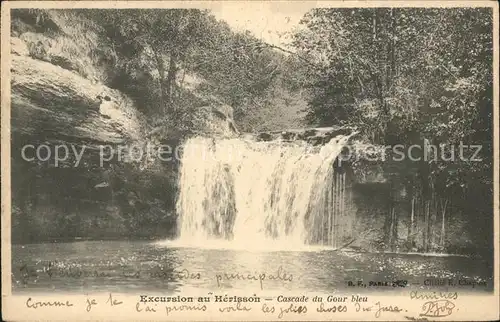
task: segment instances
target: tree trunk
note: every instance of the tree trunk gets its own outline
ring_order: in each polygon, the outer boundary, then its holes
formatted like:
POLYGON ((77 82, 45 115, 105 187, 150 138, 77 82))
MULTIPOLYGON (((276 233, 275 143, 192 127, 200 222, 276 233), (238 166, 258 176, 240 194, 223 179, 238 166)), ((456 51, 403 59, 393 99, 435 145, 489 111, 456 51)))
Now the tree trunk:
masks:
POLYGON ((344 227, 345 219, 345 179, 346 175, 344 171, 341 176, 342 180, 341 181, 341 203, 339 215, 338 225, 339 239, 341 243, 343 243, 344 235, 342 232, 345 232, 345 225, 344 227), (343 225, 341 230, 341 225, 343 225))
POLYGON ((167 105, 169 111, 173 111, 174 106, 173 105, 173 93, 175 85, 177 69, 177 55, 174 50, 170 55, 169 68, 168 70, 166 91, 167 105))
POLYGON ((326 243, 329 247, 331 244, 331 237, 332 233, 331 229, 332 227, 333 207, 333 200, 334 180, 335 172, 333 171, 331 179, 331 182, 330 187, 328 191, 328 197, 327 195, 328 201, 328 205, 327 210, 328 208, 327 214, 328 218, 327 219, 327 239, 326 243))
POLYGON ((429 250, 430 231, 430 212, 431 200, 427 201, 427 205, 425 215, 426 213, 425 226, 425 252, 428 252, 429 250))
POLYGON ((154 56, 156 61, 159 74, 159 78, 160 100, 160 107, 161 111, 164 116, 166 115, 166 104, 168 100, 168 95, 166 91, 165 90, 165 84, 164 86, 165 78, 165 68, 164 64, 163 59, 161 56, 161 54, 158 49, 154 48, 153 49, 154 56))
POLYGON ((390 213, 391 215, 391 221, 389 230, 389 240, 390 250, 393 251, 394 251, 395 247, 395 238, 396 240, 395 231, 396 227, 395 226, 395 210, 394 206, 393 206, 390 213))
POLYGON ((325 237, 324 239, 325 231, 325 217, 329 212, 329 190, 327 186, 325 193, 324 194, 325 201, 324 199, 324 211, 318 215, 322 216, 321 217, 321 221, 319 231, 320 229, 320 236, 319 236, 321 244, 324 245, 325 243, 325 237))
POLYGON ((394 8, 390 9, 391 24, 390 28, 391 28, 390 50, 389 54, 390 68, 389 81, 387 89, 389 92, 389 88, 390 90, 391 96, 394 92, 394 86, 393 86, 395 74, 396 65, 395 56, 395 48, 396 26, 396 20, 395 15, 394 8))
POLYGON ((440 243, 444 250, 445 242, 445 222, 446 210, 448 202, 448 199, 446 199, 443 206, 442 211, 442 217, 441 234, 441 238, 440 243))
POLYGON ((372 30, 373 42, 375 42, 377 37, 377 8, 375 8, 373 9, 372 24, 372 30))
POLYGON ((336 249, 337 243, 337 237, 336 233, 337 231, 336 227, 337 225, 338 203, 339 202, 338 197, 338 186, 339 182, 337 173, 335 173, 334 178, 334 187, 332 191, 332 198, 333 202, 332 205, 333 209, 332 226, 332 247, 336 249))
POLYGON ((433 229, 433 223, 437 223, 438 213, 439 209, 438 208, 438 199, 434 189, 433 187, 432 200, 431 198, 432 202, 433 209, 430 215, 429 225, 428 225, 430 240, 430 246, 434 246, 436 243, 436 238, 435 229, 433 229))
POLYGON ((410 215, 408 227, 407 232, 407 239, 408 251, 410 251, 414 246, 414 228, 415 208, 415 198, 412 192, 411 196, 410 207, 410 215))
POLYGON ((422 239, 423 249, 424 253, 427 249, 427 208, 428 200, 427 202, 424 198, 423 200, 422 215, 423 218, 422 233, 423 238, 422 239))

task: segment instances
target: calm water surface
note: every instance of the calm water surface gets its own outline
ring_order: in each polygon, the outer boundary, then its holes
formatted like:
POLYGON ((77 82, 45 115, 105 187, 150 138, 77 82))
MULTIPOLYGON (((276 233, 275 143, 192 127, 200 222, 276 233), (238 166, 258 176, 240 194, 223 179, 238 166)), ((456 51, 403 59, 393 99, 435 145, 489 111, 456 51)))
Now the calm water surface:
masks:
MULTIPOLYGON (((356 253, 330 250, 314 251, 279 251, 265 252, 224 249, 206 249, 178 247, 143 241, 82 241, 80 242, 19 245, 12 245, 12 285, 15 293, 39 291, 83 292, 96 291, 131 292, 145 291, 165 294, 183 292, 191 289, 252 290, 277 290, 310 291, 340 293, 349 287, 347 281, 358 282, 407 280, 410 288, 425 288, 424 280, 437 278, 481 282, 475 288, 470 285, 459 286, 465 291, 476 292, 491 292, 493 284, 490 265, 480 260, 454 256, 436 257, 416 255, 356 253), (259 274, 293 277, 291 281, 264 279, 261 286, 259 280, 244 280, 249 276, 259 276, 259 274), (225 274, 240 274, 244 279, 225 278, 225 274)), ((366 287, 362 292, 379 291, 400 292, 409 288, 377 287, 366 287)))

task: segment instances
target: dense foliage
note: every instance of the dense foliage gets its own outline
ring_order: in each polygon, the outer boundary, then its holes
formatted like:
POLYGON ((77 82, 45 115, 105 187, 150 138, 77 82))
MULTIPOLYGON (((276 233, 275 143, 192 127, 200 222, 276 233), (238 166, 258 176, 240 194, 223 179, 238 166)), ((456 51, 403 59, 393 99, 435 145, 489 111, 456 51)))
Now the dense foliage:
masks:
MULTIPOLYGON (((408 191, 407 206, 413 216, 420 206, 423 223, 423 248, 434 248, 431 225, 439 225, 440 246, 444 247, 446 217, 451 210, 453 216, 460 212, 469 217, 479 217, 468 221, 490 237, 492 233, 492 143, 493 108, 492 95, 492 10, 483 8, 439 9, 401 8, 367 8, 363 9, 315 9, 306 14, 301 22, 303 29, 294 35, 294 45, 299 55, 308 59, 312 64, 303 66, 307 76, 303 85, 310 91, 308 117, 311 122, 326 125, 334 123, 357 126, 371 143, 393 146, 400 144, 407 148, 415 144, 424 148, 415 156, 423 157, 425 153, 432 156, 418 161, 406 160, 395 162, 389 149, 388 162, 383 163, 387 173, 392 173, 391 184, 404 187, 408 191), (481 151, 473 157, 477 148, 465 149, 461 159, 458 150, 461 144, 482 146, 481 151), (425 150, 425 144, 437 146, 436 152, 425 150), (455 208, 448 207, 451 199, 455 208), (418 208, 415 204, 416 197, 420 204, 418 208)), ((397 227, 397 218, 388 219, 386 239, 394 237, 390 227, 397 227)), ((396 206, 391 199, 388 212, 396 206)), ((413 234, 413 226, 408 234, 413 234)))
MULTIPOLYGON (((207 11, 191 9, 173 10, 145 10, 83 10, 78 13, 92 21, 99 30, 102 41, 113 48, 115 73, 110 81, 111 86, 120 89, 134 97, 143 112, 159 123, 172 121, 177 124, 183 121, 183 116, 202 103, 226 104, 232 107, 237 122, 243 130, 250 131, 280 127, 281 117, 272 117, 268 111, 276 112, 293 104, 298 99, 283 85, 289 70, 286 57, 281 53, 274 50, 248 32, 235 32, 223 21, 219 21, 207 11), (271 116, 271 122, 258 114, 271 116)), ((293 122, 300 118, 297 108, 288 119, 293 122)))

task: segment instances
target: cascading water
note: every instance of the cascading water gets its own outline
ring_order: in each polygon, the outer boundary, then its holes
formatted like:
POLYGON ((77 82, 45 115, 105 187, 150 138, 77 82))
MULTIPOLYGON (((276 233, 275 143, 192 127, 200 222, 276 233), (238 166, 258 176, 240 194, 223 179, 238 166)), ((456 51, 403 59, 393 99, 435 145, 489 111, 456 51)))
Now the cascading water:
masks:
POLYGON ((245 245, 266 241, 284 244, 291 248, 313 243, 331 243, 331 237, 334 233, 333 211, 340 212, 343 204, 337 201, 345 189, 345 180, 335 180, 332 165, 350 136, 339 136, 320 147, 314 147, 302 141, 290 143, 280 141, 258 142, 242 139, 223 139, 219 140, 200 137, 192 138, 186 142, 181 162, 180 183, 180 194, 177 203, 179 218, 180 240, 193 245, 203 245, 214 239, 230 240, 234 243, 245 245))

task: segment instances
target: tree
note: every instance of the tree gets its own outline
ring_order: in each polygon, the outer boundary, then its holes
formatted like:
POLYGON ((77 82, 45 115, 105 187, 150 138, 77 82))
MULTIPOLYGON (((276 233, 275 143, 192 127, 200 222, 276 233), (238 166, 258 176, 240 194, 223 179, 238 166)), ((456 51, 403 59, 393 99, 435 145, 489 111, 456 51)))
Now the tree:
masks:
MULTIPOLYGON (((87 12, 89 18, 95 20, 104 30, 106 35, 125 65, 135 64, 137 69, 142 67, 157 74, 159 91, 160 109, 164 116, 169 112, 174 112, 174 98, 176 87, 176 81, 179 65, 183 63, 204 32, 204 20, 208 12, 195 9, 170 9, 166 10, 146 9, 120 9, 118 10, 100 10, 93 12, 87 12)), ((127 69, 127 65, 122 68, 127 69)))
MULTIPOLYGON (((432 220, 445 213, 449 198, 455 195, 465 195, 472 190, 489 191, 484 197, 491 203, 492 171, 492 10, 483 8, 458 8, 454 9, 420 8, 365 8, 361 9, 313 9, 301 21, 304 28, 295 34, 293 44, 299 55, 306 57, 318 67, 307 68, 307 79, 304 84, 311 93, 308 111, 308 121, 321 125, 342 124, 353 125, 361 129, 365 138, 376 144, 409 146, 426 142, 438 146, 438 156, 461 143, 482 145, 481 163, 470 161, 473 151, 469 149, 463 159, 444 160, 437 158, 415 162, 385 162, 386 171, 393 174, 391 182, 403 177, 406 190, 414 194, 408 198, 410 213, 416 214, 418 207, 425 223, 425 248, 429 248, 432 220), (417 195, 421 196, 419 205, 410 206, 417 195)), ((388 204, 388 226, 394 226, 393 205, 388 204)), ((465 202, 461 207, 465 213, 467 207, 465 202)))

